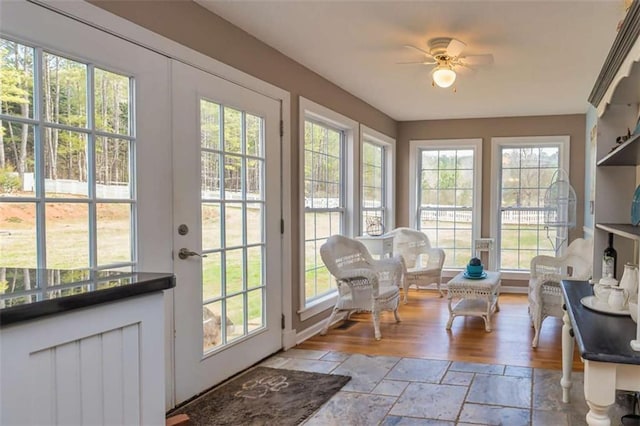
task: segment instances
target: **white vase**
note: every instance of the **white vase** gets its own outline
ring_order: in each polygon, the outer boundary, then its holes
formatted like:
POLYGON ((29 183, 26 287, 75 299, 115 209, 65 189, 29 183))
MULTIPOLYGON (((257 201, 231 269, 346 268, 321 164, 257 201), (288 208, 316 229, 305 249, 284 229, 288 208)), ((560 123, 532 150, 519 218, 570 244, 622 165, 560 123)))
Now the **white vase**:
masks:
POLYGON ((634 264, 628 263, 625 265, 623 275, 620 281, 619 286, 625 290, 629 296, 630 301, 636 301, 638 294, 638 266, 634 264))

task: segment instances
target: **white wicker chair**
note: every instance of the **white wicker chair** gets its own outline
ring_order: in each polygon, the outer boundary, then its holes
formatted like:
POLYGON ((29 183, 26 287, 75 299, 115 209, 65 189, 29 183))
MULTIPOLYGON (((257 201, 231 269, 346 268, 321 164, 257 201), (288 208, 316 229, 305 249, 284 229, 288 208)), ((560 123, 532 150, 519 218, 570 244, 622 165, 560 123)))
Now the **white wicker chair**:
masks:
POLYGON ((445 254, 443 250, 439 248, 432 248, 427 235, 420 231, 409 228, 401 227, 390 231, 388 235, 393 235, 393 252, 394 256, 401 256, 404 261, 406 269, 404 276, 403 288, 404 292, 404 303, 407 303, 407 296, 408 290, 411 285, 415 285, 418 289, 433 283, 437 283, 437 288, 441 297, 443 297, 443 293, 441 289, 442 270, 445 259, 445 254))
POLYGON ((365 246, 359 241, 339 235, 333 235, 320 247, 320 253, 323 261, 329 271, 336 279, 338 287, 338 301, 320 334, 324 335, 339 311, 348 311, 347 318, 355 311, 371 311, 373 316, 375 339, 380 341, 380 311, 385 310, 393 311, 396 321, 400 321, 397 311, 399 299, 399 285, 402 280, 403 267, 401 259, 396 258, 376 260, 372 258, 365 246))
POLYGON ((560 285, 560 280, 568 278, 579 280, 587 280, 591 278, 592 274, 593 248, 593 240, 577 238, 567 248, 566 253, 562 256, 556 257, 541 255, 534 257, 531 262, 528 294, 529 304, 529 313, 535 332, 531 347, 537 348, 542 321, 549 316, 562 318, 563 314, 562 308, 563 300, 560 285))

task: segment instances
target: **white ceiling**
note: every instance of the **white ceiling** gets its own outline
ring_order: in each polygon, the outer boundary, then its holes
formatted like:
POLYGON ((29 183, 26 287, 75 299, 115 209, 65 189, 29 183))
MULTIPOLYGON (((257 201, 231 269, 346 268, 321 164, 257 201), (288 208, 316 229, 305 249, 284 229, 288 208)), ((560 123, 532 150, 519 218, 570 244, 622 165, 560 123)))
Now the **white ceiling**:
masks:
POLYGON ((582 113, 586 112, 588 96, 616 34, 616 24, 623 16, 623 0, 556 1, 308 1, 233 1, 195 0, 200 4, 298 62, 399 121, 452 118, 493 117, 582 113), (402 46, 409 43, 427 50, 427 39, 444 36, 457 38, 467 44, 464 54, 493 53, 495 63, 471 73, 459 75, 455 85, 458 91, 431 87, 430 67, 422 65, 397 65, 403 61, 422 60, 421 54, 402 46))

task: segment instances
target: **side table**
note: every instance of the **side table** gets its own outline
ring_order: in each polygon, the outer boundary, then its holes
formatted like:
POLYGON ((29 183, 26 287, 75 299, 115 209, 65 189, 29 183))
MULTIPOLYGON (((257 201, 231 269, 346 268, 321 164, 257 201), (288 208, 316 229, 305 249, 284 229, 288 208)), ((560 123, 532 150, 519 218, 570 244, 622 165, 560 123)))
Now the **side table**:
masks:
POLYGON ((392 257, 393 253, 393 241, 394 237, 390 235, 386 235, 375 236, 371 236, 367 235, 355 237, 357 238, 355 239, 363 243, 372 256, 379 256, 379 258, 392 257))
POLYGON ((482 279, 469 279, 464 277, 464 272, 459 273, 448 282, 448 299, 449 319, 445 329, 450 330, 454 317, 463 315, 470 316, 479 316, 484 319, 486 332, 491 332, 491 316, 494 312, 499 311, 498 301, 499 297, 501 282, 501 272, 485 271, 487 276, 482 279), (453 307, 452 303, 455 298, 460 299, 453 307))

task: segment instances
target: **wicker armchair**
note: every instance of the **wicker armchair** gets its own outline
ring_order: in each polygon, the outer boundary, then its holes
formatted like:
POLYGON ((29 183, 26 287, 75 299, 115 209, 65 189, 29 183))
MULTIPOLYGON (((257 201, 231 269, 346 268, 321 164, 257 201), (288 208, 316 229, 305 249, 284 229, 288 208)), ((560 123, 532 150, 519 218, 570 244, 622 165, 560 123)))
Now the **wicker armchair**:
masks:
POLYGON ((418 289, 436 282, 440 297, 444 297, 441 288, 442 270, 445 259, 445 254, 443 250, 439 248, 432 248, 427 235, 420 231, 414 229, 401 227, 389 232, 389 235, 393 235, 393 252, 395 256, 401 256, 404 261, 406 268, 403 285, 404 295, 404 303, 407 303, 407 296, 408 290, 411 285, 415 285, 418 289))
POLYGON ((562 306, 563 299, 560 287, 560 280, 568 278, 579 280, 588 280, 592 277, 593 239, 586 240, 579 237, 571 243, 563 256, 555 257, 540 255, 533 258, 531 262, 528 294, 529 304, 529 313, 535 332, 531 347, 537 347, 539 338, 540 329, 545 318, 549 316, 562 318, 563 314, 562 306))
POLYGON ((396 321, 400 321, 397 310, 399 299, 399 285, 402 280, 403 268, 401 259, 396 258, 377 260, 373 259, 364 245, 359 241, 339 235, 333 235, 320 247, 320 253, 323 261, 329 271, 336 279, 338 287, 338 300, 332 312, 320 334, 324 335, 339 311, 348 311, 347 318, 355 311, 370 311, 373 315, 374 331, 376 340, 381 340, 380 325, 380 312, 384 310, 393 311, 396 321))

